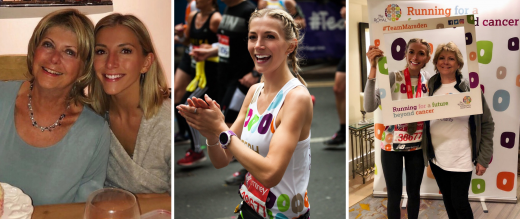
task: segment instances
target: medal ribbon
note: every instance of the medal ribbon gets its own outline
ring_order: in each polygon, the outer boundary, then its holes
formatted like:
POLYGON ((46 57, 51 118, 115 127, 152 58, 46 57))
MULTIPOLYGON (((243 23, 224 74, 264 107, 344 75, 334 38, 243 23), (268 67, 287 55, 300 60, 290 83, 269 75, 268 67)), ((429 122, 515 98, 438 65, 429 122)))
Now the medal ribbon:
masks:
MULTIPOLYGON (((404 71, 405 82, 406 84, 407 95, 408 99, 413 99, 413 92, 411 83, 411 79, 410 74, 408 69, 407 67, 404 71)), ((416 98, 420 98, 422 95, 422 88, 421 77, 420 77, 418 79, 417 85, 416 98)), ((419 75, 420 76, 420 73, 419 75)))

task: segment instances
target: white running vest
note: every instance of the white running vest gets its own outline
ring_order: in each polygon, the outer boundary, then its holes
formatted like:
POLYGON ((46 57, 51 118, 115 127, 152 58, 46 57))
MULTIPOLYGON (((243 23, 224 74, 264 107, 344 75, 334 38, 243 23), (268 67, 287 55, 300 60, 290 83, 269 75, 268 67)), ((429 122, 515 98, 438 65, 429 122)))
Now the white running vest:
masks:
MULTIPOLYGON (((294 218, 304 214, 308 211, 310 207, 307 194, 307 188, 309 180, 311 164, 310 137, 309 133, 309 137, 302 141, 298 142, 287 168, 279 184, 271 188, 267 199, 265 203, 267 218, 294 218)), ((259 94, 263 87, 264 83, 259 84, 248 108, 241 136, 242 142, 250 148, 264 157, 268 154, 270 142, 273 135, 276 131, 275 123, 275 119, 284 102, 287 93, 296 87, 304 85, 296 78, 287 82, 278 93, 264 113, 260 115, 257 108, 257 101, 259 94)))

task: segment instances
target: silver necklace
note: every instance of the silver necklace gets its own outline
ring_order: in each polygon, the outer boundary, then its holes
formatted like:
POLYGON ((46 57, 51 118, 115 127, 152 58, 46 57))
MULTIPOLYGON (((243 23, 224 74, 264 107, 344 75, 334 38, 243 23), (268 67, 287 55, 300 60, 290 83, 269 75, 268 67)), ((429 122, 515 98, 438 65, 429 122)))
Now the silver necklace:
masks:
POLYGON ((38 128, 43 132, 46 130, 50 131, 49 132, 56 128, 56 127, 61 126, 61 122, 65 117, 66 116, 65 113, 70 107, 70 102, 68 105, 63 114, 61 114, 57 121, 51 125, 46 127, 39 126, 35 120, 34 117, 32 106, 32 98, 31 94, 33 89, 33 83, 31 83, 30 86, 30 91, 28 95, 28 100, 29 98, 28 105, 29 113, 32 124, 34 127, 38 128))

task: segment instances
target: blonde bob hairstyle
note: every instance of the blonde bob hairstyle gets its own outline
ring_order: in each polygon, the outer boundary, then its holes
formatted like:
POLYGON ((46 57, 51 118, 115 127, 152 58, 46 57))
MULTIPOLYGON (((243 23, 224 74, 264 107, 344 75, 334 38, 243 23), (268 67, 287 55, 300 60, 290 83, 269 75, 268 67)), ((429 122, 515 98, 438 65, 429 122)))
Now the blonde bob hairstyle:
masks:
MULTIPOLYGON (((158 62, 158 58, 157 56, 147 29, 143 23, 136 17, 132 15, 123 15, 118 13, 114 13, 103 18, 95 25, 95 34, 105 27, 113 27, 119 25, 127 27, 135 34, 142 48, 142 53, 144 57, 150 53, 154 54, 154 61, 147 72, 141 75, 140 84, 140 97, 139 108, 143 111, 145 119, 148 119, 154 116, 162 105, 164 99, 169 95, 165 76, 161 67, 158 62)), ((89 93, 91 94, 94 101, 91 105, 95 112, 103 116, 110 106, 110 97, 104 92, 103 87, 99 79, 96 76, 95 78, 89 87, 89 93)))
POLYGON ((437 47, 434 57, 433 61, 434 67, 435 72, 439 72, 436 65, 438 61, 440 53, 443 51, 446 51, 453 52, 459 65, 459 67, 456 71, 456 75, 461 75, 461 74, 460 70, 464 67, 464 62, 463 57, 461 52, 455 43, 451 42, 450 42, 446 44, 439 44, 437 47))
POLYGON ((276 19, 282 22, 282 30, 284 31, 285 39, 288 43, 296 38, 297 42, 295 48, 288 56, 289 65, 291 66, 293 75, 303 84, 307 87, 307 85, 303 78, 300 76, 299 71, 301 70, 299 64, 302 58, 299 54, 299 50, 298 48, 302 41, 303 37, 300 33, 301 26, 300 28, 295 22, 291 15, 285 11, 280 9, 264 9, 260 10, 256 10, 252 13, 249 22, 249 26, 252 20, 257 18, 268 17, 276 19))
POLYGON ((94 50, 94 26, 90 19, 75 9, 63 9, 51 13, 42 18, 34 30, 28 45, 27 60, 28 73, 27 77, 30 82, 34 82, 35 79, 32 70, 34 59, 34 54, 36 49, 40 44, 43 37, 50 28, 58 26, 71 31, 76 35, 77 39, 78 49, 77 54, 83 66, 80 70, 79 76, 75 82, 73 87, 70 92, 70 101, 75 103, 79 102, 83 104, 92 102, 91 100, 83 91, 91 82, 94 77, 92 70, 94 50))
MULTIPOLYGON (((406 50, 405 48, 406 53, 408 53, 409 46, 413 43, 419 43, 425 46, 426 46, 427 50, 427 59, 429 60, 431 56, 431 47, 429 43, 423 39, 417 38, 414 38, 410 39, 406 46, 406 50)), ((409 63, 407 60, 405 68, 406 67, 407 68, 409 67, 409 63)), ((422 68, 424 68, 425 67, 427 63, 426 62, 422 68)))

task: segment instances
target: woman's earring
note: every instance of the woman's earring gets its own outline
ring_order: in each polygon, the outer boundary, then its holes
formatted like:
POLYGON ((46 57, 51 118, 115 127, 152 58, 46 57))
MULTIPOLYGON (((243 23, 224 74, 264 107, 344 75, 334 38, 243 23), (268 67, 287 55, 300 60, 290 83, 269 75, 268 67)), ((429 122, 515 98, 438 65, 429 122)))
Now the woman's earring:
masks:
POLYGON ((145 73, 142 73, 140 77, 141 84, 142 83, 143 83, 145 79, 145 73))

